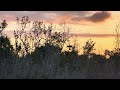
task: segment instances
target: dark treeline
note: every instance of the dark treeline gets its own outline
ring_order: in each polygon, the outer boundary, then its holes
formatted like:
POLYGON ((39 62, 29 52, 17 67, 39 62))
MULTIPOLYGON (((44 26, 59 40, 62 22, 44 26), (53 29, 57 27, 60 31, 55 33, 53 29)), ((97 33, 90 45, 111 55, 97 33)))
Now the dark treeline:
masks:
MULTIPOLYGON (((38 21, 34 21, 32 24, 32 29, 31 27, 29 31, 26 30, 30 27, 31 23, 31 22, 27 16, 25 16, 21 18, 21 19, 17 17, 17 22, 18 28, 19 29, 14 31, 14 38, 15 42, 14 45, 12 45, 9 38, 2 33, 2 31, 6 28, 7 24, 5 20, 1 23, 0 30, 0 73, 0 78, 3 79, 78 79, 97 78, 95 79, 104 78, 120 78, 120 72, 119 74, 120 68, 120 52, 118 39, 119 37, 116 38, 116 47, 113 51, 105 50, 105 51, 104 55, 94 53, 94 47, 96 43, 90 39, 90 40, 86 41, 85 45, 83 47, 83 54, 79 55, 77 49, 76 44, 72 45, 70 44, 66 46, 69 50, 63 51, 62 50, 67 41, 68 43, 69 41, 69 32, 70 28, 69 27, 68 28, 64 19, 60 23, 61 31, 59 32, 55 32, 52 24, 46 27, 43 22, 38 21)), ((118 32, 119 31, 117 27, 116 32, 118 32)))

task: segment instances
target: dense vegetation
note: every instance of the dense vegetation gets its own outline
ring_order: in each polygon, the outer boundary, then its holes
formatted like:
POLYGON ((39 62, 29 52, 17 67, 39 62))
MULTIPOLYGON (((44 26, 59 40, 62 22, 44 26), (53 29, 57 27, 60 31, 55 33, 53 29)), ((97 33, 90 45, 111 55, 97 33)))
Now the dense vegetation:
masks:
POLYGON ((61 23, 62 31, 58 32, 54 32, 53 26, 52 24, 47 27, 42 23, 44 22, 36 21, 32 23, 32 29, 31 27, 29 31, 25 30, 30 26, 31 20, 30 22, 29 17, 24 16, 20 21, 20 18, 17 18, 18 28, 19 26, 18 30, 15 30, 14 33, 15 44, 13 46, 11 43, 9 38, 2 33, 2 31, 6 28, 7 24, 5 20, 1 23, 0 31, 0 78, 3 79, 80 79, 95 78, 99 79, 100 78, 120 78, 120 51, 119 47, 112 51, 106 50, 104 55, 102 55, 94 53, 94 47, 96 43, 90 39, 90 40, 86 41, 86 43, 83 47, 83 54, 79 55, 78 52, 76 45, 70 45, 72 44, 67 45, 68 51, 62 51, 63 48, 67 41, 68 43, 69 41, 69 31, 66 27, 65 23, 61 23))

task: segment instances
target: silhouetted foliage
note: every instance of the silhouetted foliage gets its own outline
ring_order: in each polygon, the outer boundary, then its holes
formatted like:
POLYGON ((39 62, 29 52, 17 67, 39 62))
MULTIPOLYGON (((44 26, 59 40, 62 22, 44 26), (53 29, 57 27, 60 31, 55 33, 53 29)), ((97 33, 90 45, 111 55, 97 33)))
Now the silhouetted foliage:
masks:
POLYGON ((3 31, 7 25, 7 24, 5 20, 1 23, 1 28, 0 26, 1 31, 0 42, 0 78, 5 78, 22 79, 73 79, 78 78, 76 79, 97 78, 120 78, 120 53, 115 50, 109 51, 110 50, 105 50, 104 55, 94 53, 93 50, 95 50, 94 47, 96 43, 90 39, 90 40, 87 41, 83 47, 83 53, 81 54, 78 53, 78 50, 75 42, 73 46, 70 42, 66 47, 68 48, 68 51, 62 51, 64 46, 65 43, 66 45, 66 41, 69 41, 69 31, 66 27, 66 21, 60 23, 60 25, 63 31, 55 32, 52 24, 50 24, 47 28, 44 23, 40 21, 33 21, 33 23, 30 21, 28 16, 24 16, 21 20, 17 16, 17 21, 18 29, 14 31, 15 47, 14 49, 8 37, 2 34, 2 30, 3 31), (23 57, 18 57, 21 55, 23 57), (12 63, 7 63, 10 62, 12 63))
POLYGON ((5 58, 10 59, 12 56, 13 52, 13 48, 8 37, 2 36, 0 38, 0 58, 5 58))
POLYGON ((78 53, 75 51, 70 51, 72 52, 66 51, 64 52, 62 52, 61 55, 61 59, 60 64, 61 66, 66 65, 66 63, 72 64, 73 65, 76 61, 78 58, 78 53))
POLYGON ((89 40, 85 43, 85 46, 83 46, 84 54, 89 55, 94 49, 95 51, 94 46, 95 44, 91 39, 89 40))
POLYGON ((0 35, 4 29, 5 29, 7 25, 6 20, 2 20, 4 21, 2 22, 0 27, 1 31, 0 29, 0 35))
POLYGON ((46 42, 45 46, 37 47, 34 52, 31 53, 31 57, 33 58, 33 61, 38 62, 42 62, 40 61, 47 59, 45 58, 49 59, 51 56, 52 58, 54 54, 60 54, 62 49, 63 48, 61 48, 57 46, 51 45, 47 43, 46 42))
POLYGON ((7 25, 6 20, 2 20, 4 21, 1 23, 0 30, 1 28, 0 35, 1 33, 0 40, 0 58, 5 59, 10 59, 14 56, 13 47, 11 44, 11 43, 8 37, 2 34, 2 31, 6 28, 8 24, 7 25))

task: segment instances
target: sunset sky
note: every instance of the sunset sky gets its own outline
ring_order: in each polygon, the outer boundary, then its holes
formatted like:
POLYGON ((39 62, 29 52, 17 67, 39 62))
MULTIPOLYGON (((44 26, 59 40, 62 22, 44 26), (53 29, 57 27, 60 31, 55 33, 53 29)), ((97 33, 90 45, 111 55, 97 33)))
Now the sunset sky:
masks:
POLYGON ((8 26, 5 31, 6 32, 10 34, 8 35, 12 35, 9 33, 14 30, 15 30, 16 26, 16 17, 28 16, 31 18, 29 19, 33 21, 37 20, 42 21, 47 24, 53 23, 53 25, 57 25, 60 20, 65 18, 67 21, 67 25, 68 23, 70 27, 71 25, 71 29, 70 32, 75 34, 74 35, 78 34, 77 35, 79 39, 77 40, 82 43, 84 43, 87 39, 92 38, 96 43, 97 41, 97 48, 100 47, 101 49, 102 50, 107 49, 111 49, 113 48, 113 44, 114 38, 113 39, 112 35, 115 29, 117 23, 118 24, 120 21, 120 11, 0 11, 0 22, 5 19, 7 21, 8 25, 8 26))
POLYGON ((44 23, 49 23, 53 22, 51 23, 56 24, 58 23, 60 19, 65 18, 67 19, 67 23, 71 25, 73 27, 71 31, 71 32, 75 33, 79 33, 81 34, 85 33, 98 34, 113 34, 113 30, 115 29, 115 25, 119 22, 120 18, 119 15, 120 17, 120 12, 118 11, 0 11, 0 21, 4 20, 5 18, 7 21, 9 26, 8 26, 6 30, 11 30, 15 29, 16 23, 16 17, 28 16, 30 17, 30 20, 38 20, 46 22, 44 23))

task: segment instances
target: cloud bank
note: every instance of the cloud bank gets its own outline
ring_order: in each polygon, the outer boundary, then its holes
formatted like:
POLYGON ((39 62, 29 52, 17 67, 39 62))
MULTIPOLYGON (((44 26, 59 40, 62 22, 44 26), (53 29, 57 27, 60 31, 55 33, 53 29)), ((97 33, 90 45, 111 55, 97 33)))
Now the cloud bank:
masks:
POLYGON ((49 21, 49 20, 53 21, 58 19, 62 17, 63 16, 68 16, 66 15, 72 16, 68 18, 72 21, 70 22, 82 22, 83 20, 88 21, 94 23, 98 22, 102 22, 106 20, 111 17, 111 13, 107 11, 96 11, 98 12, 92 11, 0 11, 0 20, 5 19, 9 22, 10 21, 15 21, 16 19, 16 17, 29 16, 31 20, 40 20, 49 21))

